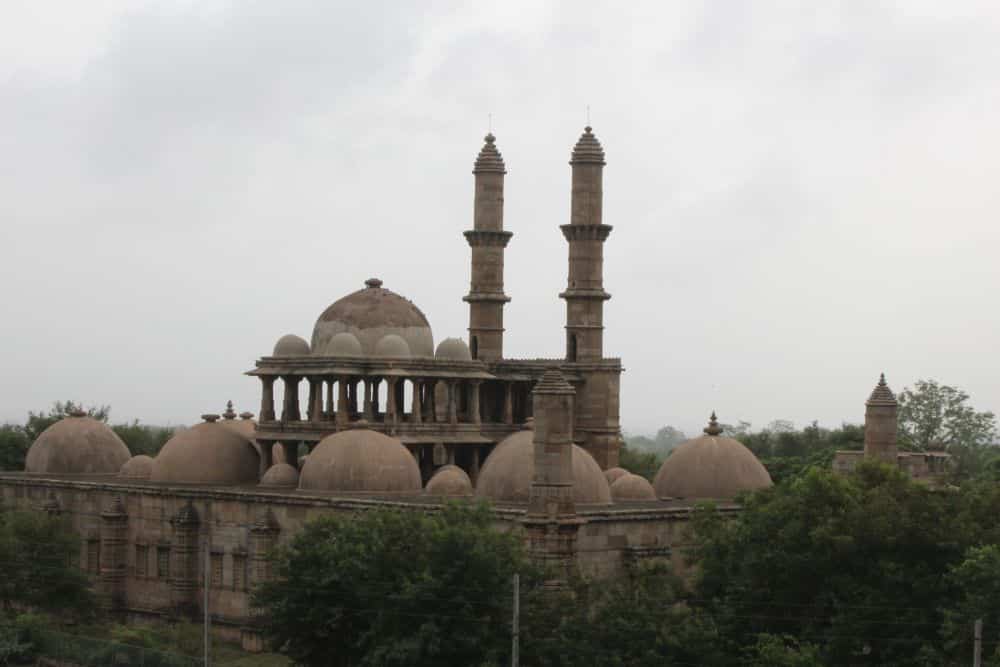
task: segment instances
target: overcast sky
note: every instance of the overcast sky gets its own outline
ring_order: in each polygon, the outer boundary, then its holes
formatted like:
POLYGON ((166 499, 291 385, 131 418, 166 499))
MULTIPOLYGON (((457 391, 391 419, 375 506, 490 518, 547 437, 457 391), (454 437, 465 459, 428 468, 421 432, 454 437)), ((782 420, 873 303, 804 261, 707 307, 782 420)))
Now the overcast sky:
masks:
POLYGON ((0 419, 17 420, 62 398, 112 406, 112 419, 186 424, 234 399, 237 409, 259 410, 259 384, 242 374, 286 332, 308 337, 320 311, 373 276, 420 305, 439 339, 466 335, 469 250, 461 232, 472 226, 473 165, 490 115, 507 166, 505 226, 515 233, 506 254, 506 353, 513 357, 558 357, 564 352, 566 245, 558 226, 569 221, 569 154, 589 115, 606 153, 604 220, 615 227, 605 248, 606 355, 623 358, 622 421, 626 431, 647 432, 667 423, 692 431, 716 408, 722 421, 818 420, 827 426, 863 419, 863 402, 883 369, 894 390, 928 377, 968 390, 977 408, 999 410, 997 273, 1000 232, 1000 10, 995 2, 654 2, 649 4, 564 2, 386 3, 279 2, 4 2, 0 14, 0 319, 0 419))

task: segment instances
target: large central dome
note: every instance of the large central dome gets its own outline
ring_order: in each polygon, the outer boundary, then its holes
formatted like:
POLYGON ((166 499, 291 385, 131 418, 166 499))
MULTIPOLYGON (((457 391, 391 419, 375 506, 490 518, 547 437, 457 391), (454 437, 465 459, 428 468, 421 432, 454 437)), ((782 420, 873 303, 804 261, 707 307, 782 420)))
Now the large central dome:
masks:
POLYGON ((383 281, 373 278, 365 282, 366 287, 340 299, 327 308, 320 316, 314 328, 311 348, 315 354, 323 354, 329 340, 338 333, 352 333, 361 344, 363 355, 376 355, 376 344, 387 335, 398 335, 407 343, 412 356, 432 357, 434 353, 433 339, 430 325, 421 310, 407 299, 381 286, 383 281))

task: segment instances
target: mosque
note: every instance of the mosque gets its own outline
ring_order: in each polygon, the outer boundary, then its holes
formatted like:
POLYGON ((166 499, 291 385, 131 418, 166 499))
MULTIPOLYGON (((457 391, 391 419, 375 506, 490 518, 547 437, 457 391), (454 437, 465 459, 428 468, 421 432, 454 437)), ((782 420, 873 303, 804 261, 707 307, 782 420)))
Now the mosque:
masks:
POLYGON ((503 219, 505 165, 491 133, 476 158, 473 226, 463 233, 471 249, 468 341, 446 337, 435 346, 431 325, 418 307, 373 278, 320 313, 309 339, 287 333, 246 373, 260 380, 260 412, 205 414, 200 424, 178 431, 155 458, 134 455, 108 426, 78 412, 53 425, 30 447, 24 472, 0 473, 0 503, 69 517, 82 538, 79 566, 91 574, 105 607, 124 616, 148 619, 200 614, 206 599, 214 624, 253 650, 261 647, 247 595, 254 584, 272 576, 266 552, 295 535, 308 520, 329 513, 353 513, 382 506, 426 513, 455 498, 490 500, 499 530, 521 530, 531 554, 559 568, 573 568, 592 576, 613 576, 647 559, 665 559, 684 572, 689 523, 696 500, 714 499, 723 512, 739 511, 732 499, 740 492, 772 485, 766 469, 743 444, 723 436, 714 414, 703 435, 677 447, 652 482, 618 468, 620 359, 605 356, 603 305, 610 297, 603 285, 603 247, 612 230, 602 217, 604 149, 587 126, 571 153, 572 183, 569 223, 561 226, 568 248, 565 352, 559 359, 504 358, 504 253, 512 236, 503 219))

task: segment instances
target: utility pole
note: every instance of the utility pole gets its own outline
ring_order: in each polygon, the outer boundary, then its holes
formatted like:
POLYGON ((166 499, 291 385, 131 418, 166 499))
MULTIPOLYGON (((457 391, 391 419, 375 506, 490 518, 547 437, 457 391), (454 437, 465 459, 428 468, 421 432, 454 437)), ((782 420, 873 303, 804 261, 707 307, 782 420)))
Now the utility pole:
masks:
POLYGON ((209 601, 209 592, 211 576, 210 539, 206 533, 205 545, 204 568, 204 635, 203 639, 204 649, 204 663, 205 667, 209 667, 209 638, 210 624, 209 601))
POLYGON ((977 619, 974 624, 974 639, 973 662, 973 667, 981 667, 982 663, 982 619, 977 619))
POLYGON ((512 667, 519 667, 519 573, 513 574, 513 611, 512 634, 512 646, 511 663, 512 667))

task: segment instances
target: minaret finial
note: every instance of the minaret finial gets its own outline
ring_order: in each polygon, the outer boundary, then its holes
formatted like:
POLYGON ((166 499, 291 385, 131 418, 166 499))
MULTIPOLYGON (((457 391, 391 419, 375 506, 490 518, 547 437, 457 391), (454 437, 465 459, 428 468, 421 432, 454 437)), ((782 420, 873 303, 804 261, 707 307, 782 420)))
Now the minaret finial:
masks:
POLYGON ((722 434, 723 429, 719 425, 717 419, 715 411, 713 410, 710 417, 709 425, 702 431, 708 435, 715 436, 722 434))
POLYGON ((588 130, 589 133, 589 129, 591 125, 590 104, 586 105, 586 109, 587 123, 586 123, 588 130))
POLYGON ((492 135, 492 114, 491 111, 488 115, 488 134, 492 135))
POLYGON ((233 401, 229 400, 226 405, 226 409, 222 416, 227 420, 231 420, 235 419, 237 415, 233 408, 233 401))

